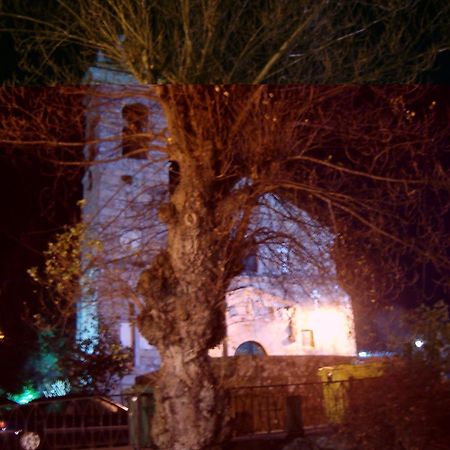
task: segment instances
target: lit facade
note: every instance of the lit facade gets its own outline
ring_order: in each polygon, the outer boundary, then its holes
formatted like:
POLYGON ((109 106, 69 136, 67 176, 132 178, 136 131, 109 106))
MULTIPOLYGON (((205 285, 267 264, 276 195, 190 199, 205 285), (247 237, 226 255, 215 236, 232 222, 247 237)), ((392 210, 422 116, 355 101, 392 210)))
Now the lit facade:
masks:
MULTIPOLYGON (((269 293, 270 287, 265 290, 254 287, 259 283, 255 279, 250 285, 230 291, 227 296, 227 337, 224 343, 210 351, 211 356, 230 356, 242 353, 253 353, 242 344, 249 342, 258 344, 267 355, 327 355, 354 356, 356 351, 354 335, 353 316, 349 300, 342 296, 342 292, 337 286, 334 298, 330 296, 319 299, 304 295, 290 300, 269 293)), ((238 278, 234 282, 242 281, 243 276, 238 278)))

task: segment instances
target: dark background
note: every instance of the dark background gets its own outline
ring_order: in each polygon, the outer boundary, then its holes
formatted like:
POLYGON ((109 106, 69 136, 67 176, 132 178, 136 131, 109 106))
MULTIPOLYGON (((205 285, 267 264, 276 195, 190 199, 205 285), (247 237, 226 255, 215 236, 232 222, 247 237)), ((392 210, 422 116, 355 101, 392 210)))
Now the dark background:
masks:
POLYGON ((0 221, 0 328, 6 336, 0 346, 0 388, 17 389, 17 383, 22 384, 18 377, 28 356, 36 351, 36 332, 32 325, 32 316, 37 312, 44 292, 27 274, 27 270, 34 266, 43 265, 43 253, 46 249, 49 241, 60 231, 65 224, 73 222, 78 216, 76 201, 82 195, 79 185, 73 178, 68 186, 57 178, 53 168, 44 163, 33 149, 23 151, 16 149, 10 152, 0 149, 0 186, 2 210, 0 221))

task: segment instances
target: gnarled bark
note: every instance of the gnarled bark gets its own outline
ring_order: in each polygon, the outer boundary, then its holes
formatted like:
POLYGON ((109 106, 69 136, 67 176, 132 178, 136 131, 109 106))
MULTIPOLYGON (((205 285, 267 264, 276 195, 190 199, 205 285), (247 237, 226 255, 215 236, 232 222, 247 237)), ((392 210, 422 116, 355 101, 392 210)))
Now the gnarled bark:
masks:
POLYGON ((140 327, 144 336, 159 349, 162 360, 156 397, 156 415, 152 424, 153 438, 161 450, 204 450, 213 448, 220 440, 224 410, 224 397, 212 372, 207 350, 221 342, 225 334, 225 277, 223 268, 226 252, 220 251, 216 231, 217 219, 214 205, 208 204, 208 194, 214 179, 209 172, 211 152, 191 150, 180 146, 181 178, 169 201, 160 211, 160 218, 165 221, 168 228, 168 249, 159 254, 150 268, 143 272, 140 281, 140 289, 146 305, 140 316, 140 327))

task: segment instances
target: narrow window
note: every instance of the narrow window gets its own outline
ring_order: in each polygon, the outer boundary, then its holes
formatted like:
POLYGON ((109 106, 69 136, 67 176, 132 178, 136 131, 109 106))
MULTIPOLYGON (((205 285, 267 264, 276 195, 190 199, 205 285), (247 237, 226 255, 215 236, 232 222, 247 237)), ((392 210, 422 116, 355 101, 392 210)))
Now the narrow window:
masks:
POLYGON ((244 256, 242 262, 243 269, 241 273, 248 275, 255 275, 258 271, 258 248, 256 243, 253 238, 247 242, 244 256))
POLYGON ((288 243, 283 243, 279 245, 278 245, 276 249, 277 262, 279 266, 279 271, 281 274, 285 274, 289 273, 289 248, 287 244, 288 243))
POLYGON ((145 105, 138 103, 133 103, 125 106, 122 110, 122 114, 124 122, 124 126, 122 132, 122 155, 135 159, 146 159, 146 151, 148 147, 148 133, 146 136, 148 125, 148 109, 145 105))
POLYGON ((86 189, 89 191, 91 191, 93 186, 93 180, 92 173, 90 169, 88 169, 87 172, 87 178, 86 189))
POLYGON ((303 347, 311 347, 311 348, 315 347, 313 330, 307 329, 303 329, 302 331, 301 329, 302 343, 303 347))
POLYGON ((99 117, 94 117, 88 122, 86 130, 87 152, 87 157, 90 162, 96 159, 98 154, 97 133, 97 128, 100 122, 99 117))

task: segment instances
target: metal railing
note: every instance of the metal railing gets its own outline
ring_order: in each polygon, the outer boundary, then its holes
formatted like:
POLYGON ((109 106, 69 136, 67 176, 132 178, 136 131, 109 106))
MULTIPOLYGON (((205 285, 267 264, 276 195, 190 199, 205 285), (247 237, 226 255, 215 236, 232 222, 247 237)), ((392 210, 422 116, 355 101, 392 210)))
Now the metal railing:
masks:
POLYGON ((277 433, 281 432, 301 434, 305 428, 320 427, 329 424, 329 415, 325 406, 324 388, 328 383, 304 383, 300 384, 284 384, 264 386, 249 386, 230 389, 230 414, 232 422, 233 436, 277 433))
MULTIPOLYGON (((151 419, 154 409, 154 400, 151 392, 122 395, 116 403, 105 397, 69 397, 56 400, 50 399, 34 401, 24 406, 0 405, 0 426, 5 428, 0 434, 0 450, 20 449, 19 440, 27 433, 35 433, 47 447, 69 449, 128 446, 138 449, 151 447, 150 431, 151 419)), ((342 422, 352 398, 352 382, 345 381, 331 382, 268 385, 238 387, 229 389, 229 410, 233 438, 278 433, 299 434, 342 422)))
POLYGON ((5 450, 16 449, 24 449, 33 450, 33 446, 40 445, 36 448, 52 448, 69 449, 126 446, 129 442, 128 409, 104 397, 93 396, 85 397, 72 397, 34 401, 26 405, 17 406, 5 405, 0 407, 0 421, 3 425, 0 431, 0 448, 5 450))

